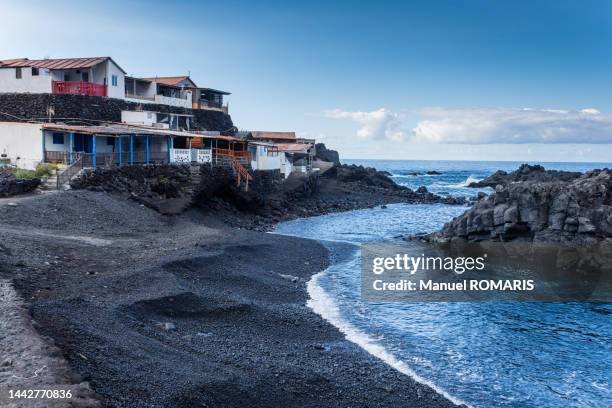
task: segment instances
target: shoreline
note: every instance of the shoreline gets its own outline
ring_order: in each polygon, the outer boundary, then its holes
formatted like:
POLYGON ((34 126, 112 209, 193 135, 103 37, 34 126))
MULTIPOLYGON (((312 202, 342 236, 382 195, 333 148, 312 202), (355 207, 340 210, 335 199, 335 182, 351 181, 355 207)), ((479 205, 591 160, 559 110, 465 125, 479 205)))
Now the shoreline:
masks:
MULTIPOLYGON (((329 272, 334 265, 330 259, 330 265, 325 269, 312 275, 306 286, 306 290, 309 296, 307 301, 307 305, 311 310, 340 331, 348 341, 352 342, 371 355, 382 361, 389 366, 420 384, 429 387, 441 396, 447 399, 458 406, 471 407, 466 402, 452 395, 445 390, 438 386, 432 381, 425 378, 418 374, 406 363, 388 351, 367 333, 359 329, 340 316, 340 312, 334 299, 318 283, 319 279, 329 272)), ((357 244, 340 241, 328 241, 342 245, 353 245, 358 246, 357 244)), ((311 239, 317 242, 322 243, 321 239, 311 239)), ((274 232, 274 233, 285 236, 296 236, 294 235, 286 235, 274 232)))
POLYGON ((20 202, 17 207, 2 208, 2 231, 6 236, 5 271, 27 302, 41 334, 50 337, 61 350, 75 375, 111 404, 134 407, 152 405, 186 407, 201 403, 228 406, 339 406, 359 402, 372 406, 391 406, 442 407, 455 405, 444 397, 393 368, 345 338, 339 330, 308 308, 307 282, 328 266, 327 250, 315 241, 228 227, 194 210, 177 217, 165 218, 140 205, 103 193, 83 191, 49 195, 20 202), (85 237, 92 234, 111 242, 101 247, 66 237, 85 237), (32 234, 12 235, 11 226, 27 226, 32 234), (56 218, 52 208, 71 208, 75 211, 56 218), (59 231, 61 225, 68 226, 68 230, 59 231))

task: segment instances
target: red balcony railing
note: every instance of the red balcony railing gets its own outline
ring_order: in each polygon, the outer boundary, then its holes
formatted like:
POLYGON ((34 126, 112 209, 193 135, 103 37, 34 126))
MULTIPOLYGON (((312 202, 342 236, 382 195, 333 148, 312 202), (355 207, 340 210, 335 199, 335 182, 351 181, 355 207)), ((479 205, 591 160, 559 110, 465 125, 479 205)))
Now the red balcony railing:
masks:
POLYGON ((52 81, 53 93, 60 94, 76 94, 80 95, 101 96, 107 96, 107 92, 106 85, 102 85, 90 82, 76 81, 52 81))

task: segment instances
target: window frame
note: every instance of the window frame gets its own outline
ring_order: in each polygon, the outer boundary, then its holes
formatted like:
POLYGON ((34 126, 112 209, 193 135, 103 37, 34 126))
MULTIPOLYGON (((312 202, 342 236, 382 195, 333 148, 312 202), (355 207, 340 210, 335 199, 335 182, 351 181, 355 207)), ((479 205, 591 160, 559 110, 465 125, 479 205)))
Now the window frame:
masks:
POLYGON ((31 67, 31 76, 38 76, 40 75, 40 71, 38 67, 31 67))
POLYGON ((17 67, 16 69, 15 67, 15 78, 18 79, 22 79, 22 69, 21 67, 17 67))
POLYGON ((65 134, 60 132, 53 132, 52 135, 52 144, 55 145, 64 145, 65 143, 65 134), (61 143, 58 142, 58 137, 61 137, 61 143))

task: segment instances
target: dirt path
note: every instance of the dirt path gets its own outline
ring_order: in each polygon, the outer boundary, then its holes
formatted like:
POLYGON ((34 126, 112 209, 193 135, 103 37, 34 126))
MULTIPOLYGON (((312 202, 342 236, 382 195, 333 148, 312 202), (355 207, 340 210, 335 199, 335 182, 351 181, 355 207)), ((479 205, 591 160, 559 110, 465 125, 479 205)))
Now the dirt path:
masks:
POLYGON ((34 328, 30 316, 10 282, 0 279, 0 406, 8 408, 27 407, 40 407, 43 401, 48 408, 81 407, 99 407, 87 383, 74 384, 74 377, 67 362, 62 356, 60 350, 51 344, 50 339, 46 339, 40 336, 34 328), (55 389, 70 390, 74 397, 68 400, 47 400, 41 399, 33 400, 11 399, 9 391, 32 390, 38 389, 55 389))

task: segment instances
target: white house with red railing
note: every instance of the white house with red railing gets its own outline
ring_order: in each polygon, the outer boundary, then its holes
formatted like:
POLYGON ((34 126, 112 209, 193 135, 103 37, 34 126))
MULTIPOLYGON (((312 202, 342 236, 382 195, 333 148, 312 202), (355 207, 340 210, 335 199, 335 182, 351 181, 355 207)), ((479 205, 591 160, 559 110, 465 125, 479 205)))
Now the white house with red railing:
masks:
POLYGON ((92 58, 77 58, 32 60, 24 58, 5 60, 0 60, 0 93, 38 93, 75 94, 95 96, 103 96, 125 99, 125 77, 126 73, 111 57, 94 57, 92 58))
POLYGON ((90 58, 71 58, 34 60, 23 58, 0 60, 0 93, 28 93, 73 94, 117 98, 141 104, 158 104, 193 109, 216 110, 228 114, 228 106, 223 100, 230 92, 207 88, 198 87, 189 76, 172 76, 140 78, 128 75, 111 57, 94 57, 90 58))

